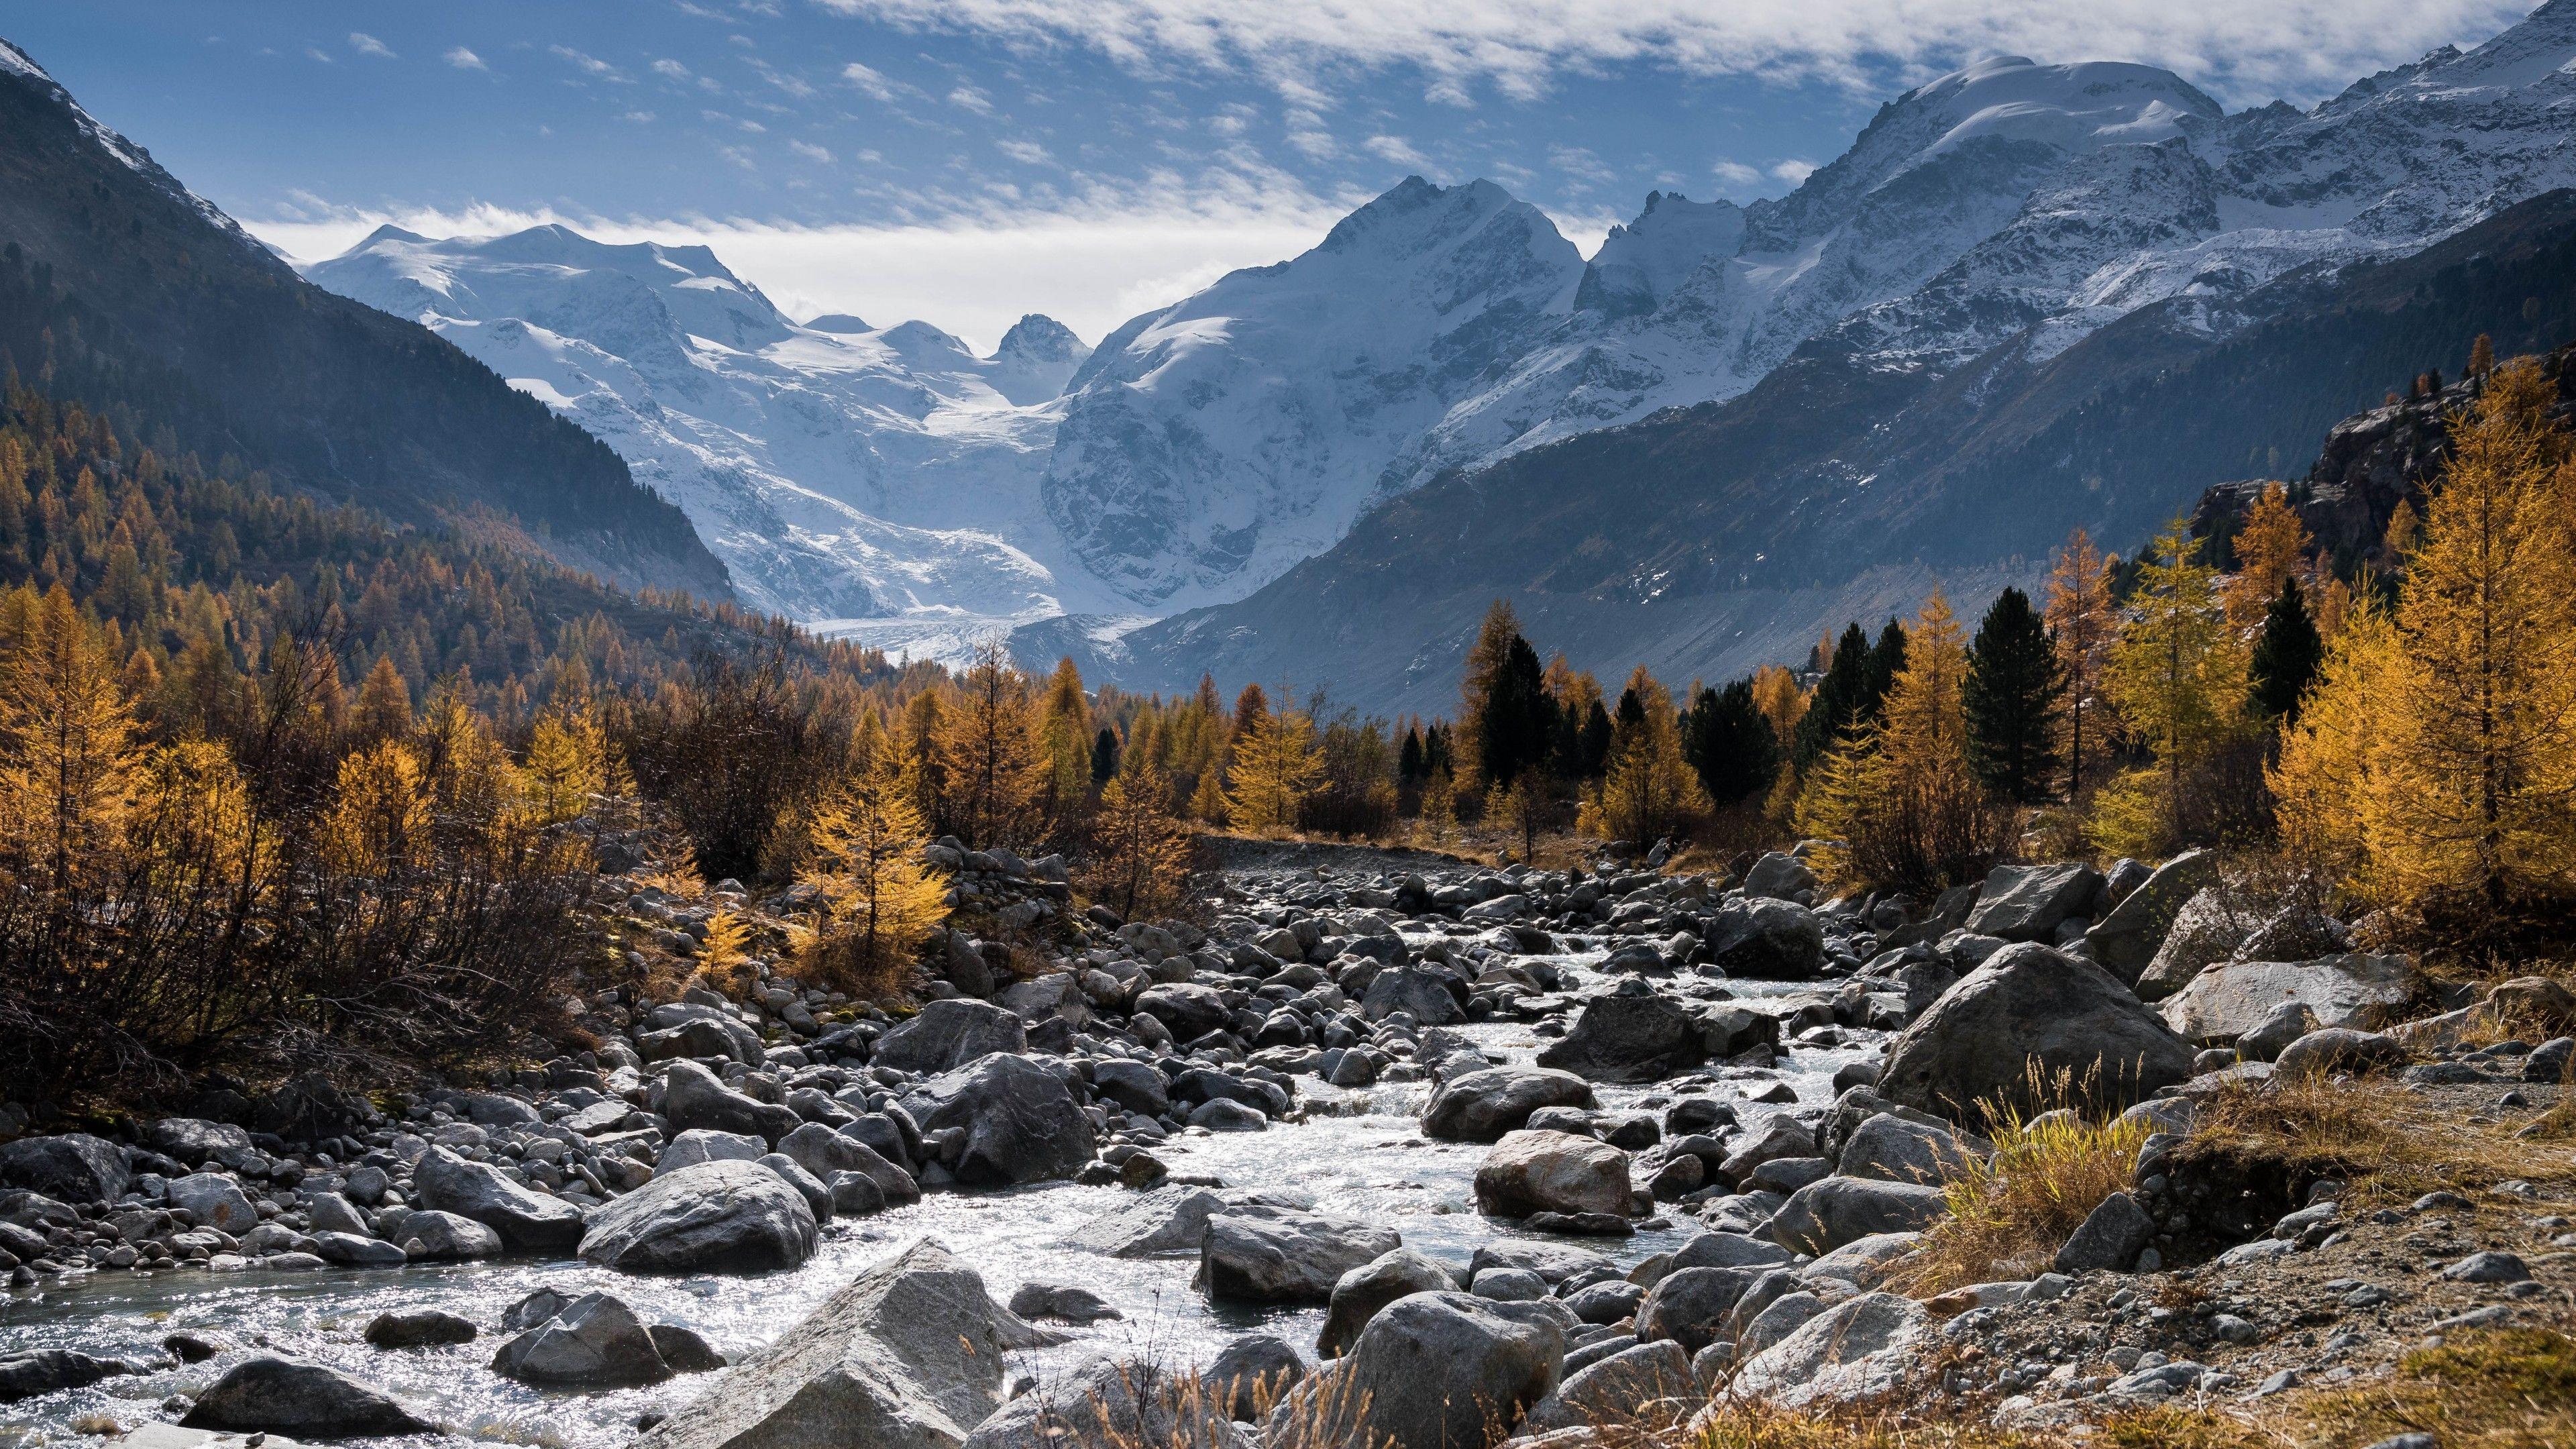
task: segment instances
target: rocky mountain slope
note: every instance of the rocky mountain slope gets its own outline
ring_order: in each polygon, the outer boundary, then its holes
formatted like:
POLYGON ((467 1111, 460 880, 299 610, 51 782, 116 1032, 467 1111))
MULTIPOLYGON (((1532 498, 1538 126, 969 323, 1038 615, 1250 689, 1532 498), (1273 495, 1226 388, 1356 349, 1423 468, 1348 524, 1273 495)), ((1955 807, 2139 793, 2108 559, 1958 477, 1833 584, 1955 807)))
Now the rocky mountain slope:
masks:
POLYGON ((136 146, 98 123, 22 51, 0 41, 0 235, 10 267, 24 267, 46 300, 40 312, 10 318, 13 359, 31 376, 50 363, 42 333, 78 329, 81 397, 93 405, 125 403, 172 424, 177 445, 211 458, 232 454, 258 459, 280 483, 377 509, 404 523, 448 523, 628 585, 657 585, 720 600, 732 596, 725 572, 676 509, 639 487, 618 455, 423 330, 310 285, 136 146))

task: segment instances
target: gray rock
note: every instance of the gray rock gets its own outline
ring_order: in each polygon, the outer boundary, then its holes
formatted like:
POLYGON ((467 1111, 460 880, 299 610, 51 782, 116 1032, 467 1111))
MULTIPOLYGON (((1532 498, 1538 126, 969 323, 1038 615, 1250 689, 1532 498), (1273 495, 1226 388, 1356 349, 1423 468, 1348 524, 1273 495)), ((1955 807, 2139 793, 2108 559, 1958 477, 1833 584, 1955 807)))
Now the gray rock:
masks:
POLYGON ((314 1231, 333 1231, 367 1235, 372 1230, 366 1218, 346 1198, 335 1192, 321 1192, 307 1195, 303 1203, 314 1231))
POLYGON ((1266 1130, 1270 1121, 1261 1110, 1242 1102, 1226 1099, 1214 1099, 1192 1107, 1186 1120, 1187 1125, 1215 1132, 1249 1132, 1266 1130))
POLYGON ((2074 1274, 2097 1270, 2125 1271, 2134 1263, 2140 1251, 2152 1242, 2159 1226, 2127 1192, 2114 1192, 2097 1205, 2055 1256, 2054 1267, 2059 1273, 2074 1274))
POLYGON ((1018 1396, 976 1427, 965 1441, 966 1449, 1173 1449, 1246 1449, 1248 1441, 1219 1405, 1185 1379, 1148 1362, 1095 1361, 1018 1396))
POLYGON ((1817 1181, 1793 1194, 1774 1216, 1769 1232, 1780 1244, 1797 1252, 1822 1255, 1859 1240, 1882 1234, 1918 1231, 1947 1213, 1943 1190, 1936 1185, 1878 1181, 1838 1176, 1817 1181))
POLYGON ((418 1243, 420 1250, 415 1256, 425 1260, 468 1260, 498 1256, 506 1250, 499 1233, 484 1224, 456 1214, 437 1210, 418 1210, 404 1215, 400 1232, 404 1245, 418 1243))
POLYGON ((1668 1339, 1638 1344, 1592 1364, 1564 1380, 1555 1391, 1529 1408, 1520 1430, 1525 1434, 1601 1424, 1649 1428, 1685 1417, 1705 1399, 1697 1393, 1689 1356, 1680 1343, 1668 1339))
POLYGON ((862 1174, 875 1185, 884 1203, 895 1206, 919 1200, 919 1187, 913 1176, 856 1137, 818 1123, 807 1123, 781 1140, 778 1150, 827 1185, 840 1173, 862 1174))
POLYGON ((1802 893, 1813 893, 1819 886, 1818 878, 1805 862, 1785 852, 1769 851, 1759 857, 1747 871, 1741 888, 1746 895, 1782 901, 1793 901, 1802 893))
POLYGON ((861 1274, 779 1338, 771 1350, 737 1368, 641 1437, 642 1449, 825 1449, 864 1443, 872 1449, 954 1449, 1002 1404, 1003 1366, 1002 1314, 988 1297, 981 1279, 934 1242, 925 1241, 861 1274))
POLYGON ((1988 875, 1976 905, 1964 923, 1967 931, 2017 942, 2053 942, 2061 922, 2086 913, 2104 886, 2100 871, 2079 861, 2037 866, 1996 865, 1988 875))
POLYGON ((1131 1204, 1087 1222, 1068 1236, 1070 1246, 1119 1257, 1138 1258, 1199 1253, 1208 1219, 1219 1213, 1259 1216, 1297 1210, 1284 1199, 1257 1193, 1221 1193, 1202 1187, 1175 1185, 1153 1189, 1131 1204))
POLYGON ((1475 1193, 1479 1210, 1491 1216, 1522 1218, 1538 1212, 1627 1214, 1632 1198, 1627 1153, 1600 1141, 1563 1132, 1521 1130, 1505 1134, 1490 1150, 1475 1177, 1475 1193))
POLYGON ((1940 1184, 1967 1175, 1974 1160, 1955 1134, 1883 1111, 1864 1120, 1843 1145, 1836 1169, 1845 1176, 1904 1182, 1940 1184))
POLYGON ((816 1221, 806 1196, 768 1166, 717 1160, 662 1175, 600 1209, 578 1247, 583 1258, 628 1271, 754 1271, 797 1266, 813 1255, 818 1239, 816 1221))
POLYGON ((1793 1253, 1777 1244, 1742 1234, 1727 1232, 1704 1232, 1693 1236, 1674 1252, 1671 1266, 1675 1269, 1690 1267, 1765 1268, 1784 1266, 1792 1261, 1793 1253))
POLYGON ((2403 956, 2351 953, 2303 962, 2229 962, 2208 967, 2160 1008, 2165 1019, 2182 1035, 2204 1044, 2231 1045, 2286 1001, 2306 1004, 2322 1027, 2367 1027, 2404 1006, 2420 984, 2412 965, 2403 956))
POLYGON ((1958 1118, 1991 1098, 2035 1109, 2053 1104, 2030 1101, 2032 1063, 2048 1077, 2063 1071, 2084 1082, 2105 1107, 2122 1107, 2191 1075, 2193 1048, 2101 968, 2041 945, 2009 945, 1979 966, 1892 1042, 1876 1091, 1889 1100, 1958 1118))
POLYGON ((1592 1085, 1573 1073, 1543 1068, 1491 1067, 1450 1077, 1434 1092, 1422 1116, 1422 1133, 1431 1138, 1489 1143, 1527 1125, 1531 1112, 1550 1106, 1592 1107, 1596 1101, 1592 1085))
POLYGON ((1595 1325, 1610 1325, 1632 1318, 1643 1300, 1647 1289, 1627 1280, 1592 1284, 1564 1296, 1566 1306, 1580 1322, 1595 1325))
POLYGON ((2283 1049, 2273 1065, 2276 1072, 2287 1077, 2308 1074, 2360 1073, 2401 1068, 2410 1060, 2404 1045, 2386 1035, 2344 1028, 2326 1028, 2303 1035, 2283 1049))
POLYGON ((469 1162, 442 1148, 432 1148, 414 1165, 413 1200, 424 1207, 457 1215, 490 1227, 510 1250, 522 1252, 560 1252, 573 1250, 582 1240, 585 1222, 580 1208, 571 1203, 538 1194, 515 1183, 489 1164, 469 1162))
POLYGON ((962 1126, 966 1140, 951 1169, 958 1181, 970 1186, 1002 1186, 1068 1176, 1097 1155, 1097 1139, 1090 1120, 1061 1076, 1028 1056, 993 1053, 930 1080, 904 1101, 905 1107, 926 1134, 962 1126))
POLYGON ((2450 1281, 2474 1284, 2520 1283, 2531 1280, 2533 1276, 2524 1260, 2512 1253, 2500 1251, 2481 1251, 2470 1255, 2442 1270, 2441 1277, 2450 1281))
POLYGON ((770 1150, 764 1139, 759 1136, 700 1128, 692 1128, 678 1133, 661 1152, 654 1165, 657 1174, 714 1161, 756 1161, 770 1150))
POLYGON ((1381 1021, 1399 1012, 1409 1013, 1420 1026, 1452 1025, 1466 1020, 1465 1012, 1450 988, 1451 976, 1433 967, 1408 963, 1382 969, 1371 981, 1361 1001, 1361 1014, 1370 1021, 1381 1021))
POLYGON ((1731 977, 1806 981, 1820 973, 1824 958, 1824 932, 1820 919, 1805 907, 1783 899, 1745 899, 1727 901, 1708 919, 1705 943, 1712 963, 1731 977))
POLYGON ((1736 1358, 1748 1361, 1784 1340, 1807 1322, 1823 1313, 1828 1305, 1812 1291, 1797 1291, 1783 1294, 1769 1303, 1746 1324, 1735 1344, 1736 1358))
POLYGON ((380 1389, 322 1366, 262 1355, 235 1365, 198 1397, 181 1423, 184 1427, 239 1433, 262 1432, 306 1439, 382 1437, 433 1432, 434 1428, 380 1389))
POLYGON ((1477 1275, 1468 1288, 1476 1296, 1503 1301, 1532 1301, 1550 1296, 1549 1287, 1537 1274, 1524 1269, 1496 1268, 1477 1275))
POLYGON ((1748 1360, 1732 1382, 1733 1392, 1793 1407, 1821 1401, 1855 1401, 1879 1396, 1901 1384, 1908 1364, 1907 1350, 1927 1331, 1928 1313, 1922 1304, 1891 1294, 1871 1293, 1850 1299, 1811 1318, 1773 1346, 1748 1360))
POLYGON ((1538 1066, 1563 1069, 1596 1082, 1651 1082, 1698 1065, 1707 1054, 1702 1021, 1673 1000, 1653 994, 1614 994, 1589 997, 1568 1034, 1542 1048, 1535 1057, 1538 1066))
POLYGON ((619 1299, 596 1291, 574 1300, 554 1316, 502 1343, 490 1365, 501 1375, 535 1385, 598 1388, 658 1383, 672 1376, 645 1324, 619 1299))
POLYGON ((647 1329, 655 1348, 674 1375, 712 1372, 727 1366, 727 1360, 699 1335, 683 1327, 667 1324, 653 1324, 647 1329))
POLYGON ((830 1189, 795 1160, 782 1153, 773 1152, 763 1156, 754 1164, 771 1172, 803 1198, 816 1224, 829 1220, 834 1211, 834 1199, 830 1189))
POLYGON ((255 1151, 247 1130, 237 1125, 200 1119, 173 1117, 148 1124, 140 1133, 144 1144, 192 1166, 211 1162, 238 1169, 255 1151))
POLYGON ((2236 1039, 2235 1050, 2244 1061, 2273 1062, 2289 1044, 2321 1026, 2313 1010, 2306 1002, 2291 1000, 2276 1005, 2236 1039))
POLYGON ((1415 1250, 1399 1247, 1343 1274, 1331 1288, 1327 1314, 1316 1345, 1318 1356, 1328 1359, 1339 1358, 1355 1341, 1369 1319, 1388 1304, 1417 1292, 1452 1291, 1458 1286, 1447 1268, 1415 1250))
POLYGON ((1641 1340, 1673 1339, 1689 1354, 1705 1347, 1718 1336, 1717 1331, 1749 1287, 1762 1275, 1759 1269, 1696 1267, 1670 1270, 1649 1290, 1638 1311, 1637 1330, 1641 1340))
POLYGON ((1152 985, 1137 996, 1133 1010, 1163 1023, 1177 1042, 1188 1042, 1230 1026, 1233 1014, 1215 988, 1197 983, 1183 982, 1152 985))
POLYGON ((191 1214, 201 1226, 207 1226, 237 1237, 258 1226, 262 1220, 253 1203, 231 1177, 212 1173, 196 1173, 170 1180, 166 1189, 168 1204, 191 1214))
POLYGON ((368 1235, 328 1230, 313 1234, 317 1256, 331 1263, 353 1267, 401 1267, 409 1261, 405 1249, 368 1235))
POLYGON ((2087 931, 2085 939, 2093 949, 2094 959, 2116 978, 2134 988, 2166 938, 2180 912, 2194 894, 2218 880, 2218 857, 2208 850, 2192 850, 2173 857, 2120 899, 2118 905, 2087 931))
POLYGON ((955 1070, 985 1056, 999 1053, 1017 1055, 1027 1051, 1026 1028, 1019 1015, 986 1001, 956 998, 926 1002, 918 1014, 882 1036, 871 1053, 870 1064, 904 1072, 935 1075, 955 1070))
POLYGON ((661 1110, 674 1132, 698 1128, 757 1137, 772 1146, 803 1123, 803 1119, 788 1107, 761 1101, 727 1087, 712 1072, 692 1061, 681 1059, 670 1062, 665 1069, 665 1089, 661 1110))
POLYGON ((2212 884, 2193 892, 2172 921, 2155 953, 2134 983, 2137 994, 2146 1001, 2160 1000, 2184 988, 2208 966, 2231 958, 2261 923, 2231 900, 2222 889, 2212 884))
POLYGON ((701 1003, 677 1002, 657 1006, 647 1013, 643 1024, 645 1032, 637 1038, 637 1051, 645 1063, 683 1057, 723 1058, 757 1068, 765 1065, 765 1052, 757 1033, 729 1013, 701 1003))
POLYGON ((1471 1259, 1468 1278, 1496 1267, 1518 1267, 1535 1272, 1554 1289, 1578 1277, 1589 1282, 1618 1277, 1620 1272, 1608 1257, 1588 1249, 1540 1241, 1497 1239, 1478 1246, 1471 1259))
POLYGON ((1546 1303, 1502 1303, 1453 1292, 1433 1292, 1401 1298, 1374 1317, 1342 1362, 1302 1382, 1272 1415, 1267 1443, 1273 1449, 1485 1449, 1508 1434, 1524 1410, 1555 1389, 1565 1351, 1563 1330, 1546 1303))
POLYGON ((70 1389, 86 1387, 108 1377, 124 1375, 132 1371, 122 1360, 100 1358, 64 1349, 35 1349, 0 1354, 0 1404, 13 1403, 70 1389))
POLYGON ((1208 1219, 1201 1241, 1200 1284, 1211 1300, 1256 1303, 1329 1303, 1336 1285, 1345 1274, 1401 1246, 1397 1232, 1358 1220, 1308 1213, 1282 1212, 1263 1218, 1222 1211, 1208 1219))
POLYGON ((479 1333, 472 1322, 456 1315, 436 1310, 382 1313, 370 1321, 363 1334, 366 1342, 375 1347, 388 1350, 461 1344, 473 1341, 479 1333))
POLYGON ((112 1143, 86 1133, 66 1133, 49 1136, 25 1137, 0 1145, 0 1188, 25 1189, 68 1204, 109 1204, 126 1193, 131 1177, 122 1152, 112 1143))
POLYGON ((1047 1319, 1083 1324, 1109 1319, 1122 1319, 1123 1315, 1092 1291, 1078 1286, 1037 1283, 1027 1283, 1015 1291, 1008 1304, 1010 1312, 1022 1318, 1047 1319))
POLYGON ((1308 1373, 1308 1366, 1288 1342, 1273 1335, 1254 1334, 1237 1338, 1223 1348, 1202 1375, 1211 1399, 1236 1420, 1259 1420, 1308 1373))

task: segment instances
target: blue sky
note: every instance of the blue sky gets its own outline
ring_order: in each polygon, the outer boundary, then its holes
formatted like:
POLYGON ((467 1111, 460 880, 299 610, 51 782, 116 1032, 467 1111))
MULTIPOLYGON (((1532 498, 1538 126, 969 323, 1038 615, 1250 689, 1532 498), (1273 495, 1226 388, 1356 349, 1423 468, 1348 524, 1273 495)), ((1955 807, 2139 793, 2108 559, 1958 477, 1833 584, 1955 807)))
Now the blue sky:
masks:
POLYGON ((611 239, 703 240, 796 315, 847 309, 882 325, 917 315, 987 348, 1022 310, 1055 314, 1089 337, 1222 274, 1301 250, 1350 207, 1414 171, 1446 183, 1484 175, 1544 208, 1586 249, 1655 188, 1745 200, 1779 193, 1842 149, 1880 103, 1908 85, 1992 53, 2164 63, 2235 107, 2284 96, 2303 105, 2439 43, 2481 41, 2528 7, 2514 0, 1257 0, 446 0, 431 5, 270 0, 0 0, 0 34, 27 48, 96 113, 259 233, 301 257, 331 255, 386 219, 437 235, 563 220, 611 239))

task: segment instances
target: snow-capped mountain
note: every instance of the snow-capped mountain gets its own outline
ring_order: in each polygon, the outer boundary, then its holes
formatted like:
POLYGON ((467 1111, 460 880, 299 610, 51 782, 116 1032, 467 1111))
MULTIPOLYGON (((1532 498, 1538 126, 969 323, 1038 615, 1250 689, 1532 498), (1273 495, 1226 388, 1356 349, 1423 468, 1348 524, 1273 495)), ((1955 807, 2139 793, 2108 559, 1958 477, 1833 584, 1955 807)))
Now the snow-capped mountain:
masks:
POLYGON ((604 245, 557 225, 503 237, 431 240, 388 226, 307 274, 329 289, 424 324, 614 446, 640 479, 682 507, 750 601, 806 621, 857 621, 843 631, 953 654, 979 631, 1070 609, 1116 610, 1122 601, 1067 561, 1038 501, 1038 482, 1055 429, 1054 399, 1087 351, 1068 329, 1042 316, 1023 319, 991 358, 977 358, 957 339, 921 321, 875 330, 856 317, 828 316, 799 327, 703 246, 604 245))

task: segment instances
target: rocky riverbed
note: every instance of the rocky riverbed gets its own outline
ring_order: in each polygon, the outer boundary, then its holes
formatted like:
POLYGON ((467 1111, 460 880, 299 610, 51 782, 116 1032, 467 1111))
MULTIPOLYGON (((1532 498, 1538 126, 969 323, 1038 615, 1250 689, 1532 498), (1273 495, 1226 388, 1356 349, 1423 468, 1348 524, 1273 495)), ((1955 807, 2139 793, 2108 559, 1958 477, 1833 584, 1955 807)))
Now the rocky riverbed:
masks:
MULTIPOLYGON (((0 1324, 0 1439, 34 1443, 121 1432, 154 1449, 260 1432, 300 1439, 404 1436, 552 1444, 719 1443, 760 1424, 767 1443, 831 1442, 859 1422, 901 1422, 904 1443, 1036 1444, 1077 1400, 1175 1438, 1430 1442, 1467 1431, 1437 1406, 1542 1433, 1659 1400, 1684 1417, 1721 1384, 1784 1401, 1926 1391, 2035 1423, 2184 1394, 2250 1394, 2384 1365, 2390 1346, 2451 1325, 2523 1321, 2567 1306, 2567 1171, 2486 1193, 2341 1212, 2338 1182, 2220 1180, 2182 1152, 2201 1102, 2281 1073, 2391 1072, 2466 1119, 2538 1118, 2565 1081, 2573 1000, 2545 980, 2447 994, 2313 911, 2251 911, 2208 861, 2009 869, 1937 900, 1822 899, 1804 864, 1782 853, 1717 878, 1614 862, 1563 874, 1345 849, 1239 847, 1205 927, 1076 912, 1060 865, 945 845, 963 901, 993 935, 943 937, 921 1007, 894 1017, 760 970, 738 994, 602 991, 576 1004, 589 1045, 491 1081, 368 1102, 309 1079, 106 1134, 29 1131, 0 1147, 0 1250, 12 1287, 0 1324), (2018 1089, 2031 1061, 2100 1072, 2099 1104, 2140 1124, 2138 1167, 2038 1277, 1965 1286, 1923 1302, 1882 1290, 1988 1143, 1963 1105, 2018 1089), (1274 1416, 1229 1385, 1300 1383, 1274 1416), (1177 1393, 1161 1374, 1213 1372, 1212 1402, 1177 1393)), ((600 893, 639 951, 685 959, 714 909, 792 909, 725 890, 693 902, 615 878, 600 893)))

